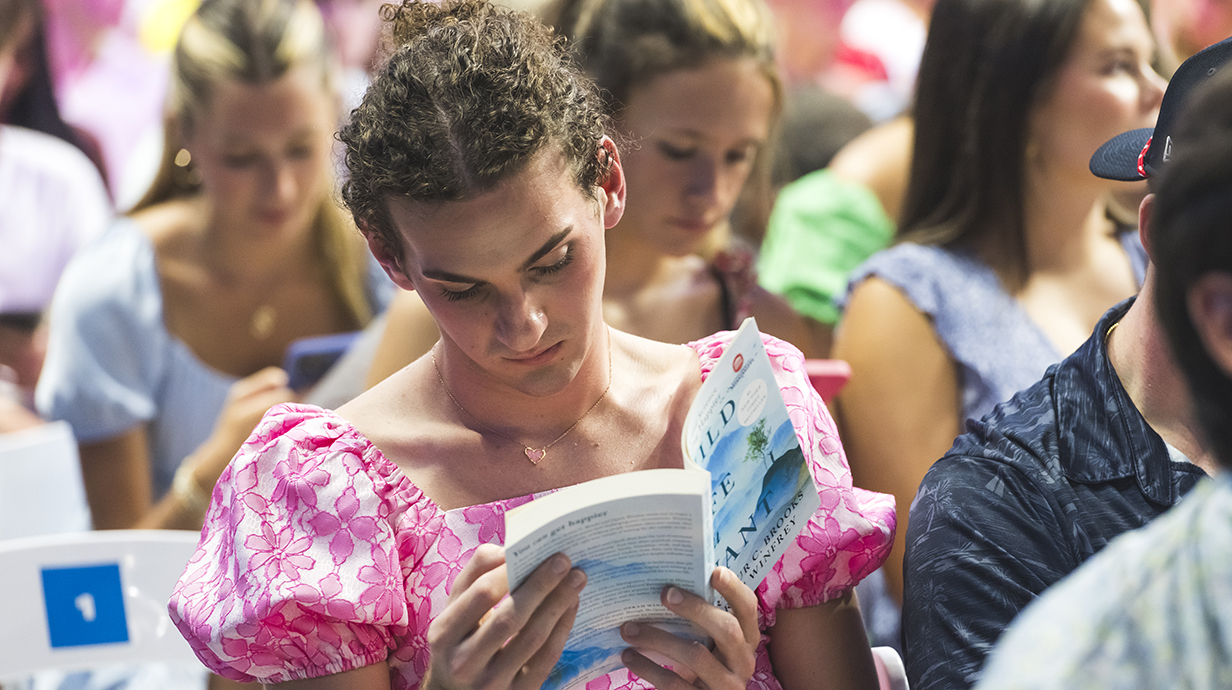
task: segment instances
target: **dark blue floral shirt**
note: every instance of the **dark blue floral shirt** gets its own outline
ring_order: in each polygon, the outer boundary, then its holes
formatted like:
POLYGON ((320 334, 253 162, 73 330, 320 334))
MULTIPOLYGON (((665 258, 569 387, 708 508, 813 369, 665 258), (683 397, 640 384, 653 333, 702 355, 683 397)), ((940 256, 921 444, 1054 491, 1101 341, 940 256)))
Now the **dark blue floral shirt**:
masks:
POLYGON ((1043 379, 997 407, 980 421, 968 420, 966 432, 926 474, 912 506, 907 534, 903 620, 904 656, 912 690, 967 688, 974 684, 991 648, 1018 612, 1050 586, 1082 564, 1120 533, 1142 526, 1172 506, 1206 474, 1195 465, 1172 460, 1164 441, 1148 426, 1120 382, 1106 354, 1106 332, 1128 311, 1131 299, 1106 312, 1091 338, 1068 358, 1049 368, 1043 379))

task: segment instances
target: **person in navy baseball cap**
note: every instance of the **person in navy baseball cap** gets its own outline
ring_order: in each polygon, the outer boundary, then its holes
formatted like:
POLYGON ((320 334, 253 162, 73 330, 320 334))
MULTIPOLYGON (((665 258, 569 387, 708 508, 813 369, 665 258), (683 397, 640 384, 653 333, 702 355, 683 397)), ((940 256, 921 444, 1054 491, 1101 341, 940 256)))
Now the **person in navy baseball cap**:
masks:
MULTIPOLYGON (((1149 386, 1135 388, 1132 377, 1124 386, 1137 401, 1147 388, 1183 383, 1189 398, 1190 418, 1208 450, 1214 477, 1197 484, 1182 500, 1150 523, 1121 535, 1027 607, 997 642, 976 690, 1082 687, 1133 689, 1228 687, 1232 640, 1232 476, 1232 316, 1232 106, 1232 70, 1203 64, 1201 85, 1187 84, 1183 109, 1165 130, 1161 116, 1148 152, 1174 141, 1168 160, 1143 158, 1153 192, 1143 204, 1143 223, 1151 241, 1154 290, 1144 287, 1138 303, 1151 299, 1163 340, 1130 342, 1148 361, 1161 344, 1174 355, 1175 368, 1148 372, 1149 386), (1217 75, 1203 76, 1214 67, 1217 75)), ((1113 348, 1131 325, 1128 314, 1109 343, 1113 348)), ((1166 427, 1159 432, 1171 446, 1166 427)))
POLYGON ((1091 158, 1089 166, 1092 173, 1101 178, 1125 181, 1138 181, 1155 177, 1172 156, 1173 129, 1184 104, 1195 89, 1232 62, 1232 36, 1206 48, 1190 57, 1176 71, 1167 86, 1155 127, 1134 130, 1118 135, 1101 146, 1091 158))

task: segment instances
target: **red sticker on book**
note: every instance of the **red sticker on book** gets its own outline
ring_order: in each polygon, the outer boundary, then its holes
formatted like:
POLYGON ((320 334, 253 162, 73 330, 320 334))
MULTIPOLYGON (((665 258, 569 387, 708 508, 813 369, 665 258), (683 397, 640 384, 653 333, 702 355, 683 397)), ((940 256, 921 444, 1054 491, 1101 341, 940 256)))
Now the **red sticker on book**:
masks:
POLYGON ((734 372, 739 372, 743 365, 744 359, 742 354, 737 354, 733 361, 732 366, 734 372))

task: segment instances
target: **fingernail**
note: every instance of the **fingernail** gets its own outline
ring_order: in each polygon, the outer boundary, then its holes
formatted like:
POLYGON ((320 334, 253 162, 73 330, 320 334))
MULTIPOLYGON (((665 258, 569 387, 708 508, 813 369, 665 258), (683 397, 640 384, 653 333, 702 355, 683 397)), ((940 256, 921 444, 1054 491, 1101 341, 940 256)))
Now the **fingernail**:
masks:
POLYGON ((667 594, 667 599, 668 603, 675 605, 682 603, 684 599, 684 595, 682 591, 675 587, 669 587, 667 594))
POLYGON ((624 624, 622 632, 627 637, 635 637, 640 633, 640 628, 638 624, 634 622, 628 622, 624 624))
POLYGON ((568 584, 576 589, 580 589, 585 585, 587 578, 585 573, 579 569, 575 569, 568 577, 568 584))
POLYGON ((563 574, 570 568, 570 563, 567 557, 562 554, 557 554, 552 557, 552 562, 551 566, 552 570, 555 574, 563 574))

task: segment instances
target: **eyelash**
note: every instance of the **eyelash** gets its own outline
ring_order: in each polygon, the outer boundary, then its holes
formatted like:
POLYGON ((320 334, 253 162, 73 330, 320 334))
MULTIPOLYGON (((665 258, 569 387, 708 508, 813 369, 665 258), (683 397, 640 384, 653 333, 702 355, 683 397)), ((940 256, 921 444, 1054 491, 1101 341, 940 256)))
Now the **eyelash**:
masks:
MULTIPOLYGON (((574 250, 571 244, 566 249, 566 254, 560 261, 549 266, 532 268, 533 272, 540 277, 547 277, 559 273, 574 261, 574 250)), ((458 301, 473 298, 478 295, 482 288, 482 284, 477 284, 463 291, 454 291, 443 289, 441 291, 444 298, 449 301, 458 301)))
MULTIPOLYGON (((697 153, 695 148, 679 148, 663 142, 659 146, 661 153, 670 160, 677 161, 683 161, 691 159, 697 153)), ((746 162, 753 158, 756 150, 749 148, 727 151, 722 158, 727 165, 738 165, 746 162)))
POLYGON ((444 298, 449 301, 457 301, 471 298, 478 294, 481 286, 479 285, 475 285, 464 291, 453 291, 441 288, 441 292, 444 298))
POLYGON ((659 149, 664 156, 672 160, 686 160, 692 157, 695 152, 695 148, 685 148, 672 145, 662 141, 659 145, 659 149))
POLYGON ((256 162, 255 156, 249 155, 230 155, 224 157, 223 161, 225 166, 234 169, 239 169, 249 167, 256 162))
POLYGON ((741 164, 752 159, 756 153, 751 149, 742 149, 738 150, 727 152, 726 159, 727 163, 732 165, 741 164))
MULTIPOLYGON (((240 154, 228 155, 223 158, 224 165, 236 169, 251 167, 259 161, 260 156, 257 154, 250 153, 248 154, 240 154)), ((314 150, 312 146, 307 144, 302 144, 293 146, 286 150, 285 155, 287 159, 296 161, 306 159, 312 156, 314 150)))
POLYGON ((560 272, 573 262, 574 258, 574 250, 572 244, 566 247, 565 256, 558 262, 549 266, 543 267, 533 268, 537 275, 546 277, 560 272))

